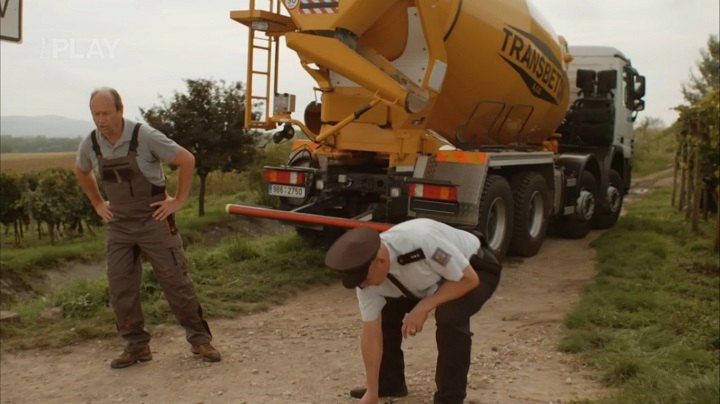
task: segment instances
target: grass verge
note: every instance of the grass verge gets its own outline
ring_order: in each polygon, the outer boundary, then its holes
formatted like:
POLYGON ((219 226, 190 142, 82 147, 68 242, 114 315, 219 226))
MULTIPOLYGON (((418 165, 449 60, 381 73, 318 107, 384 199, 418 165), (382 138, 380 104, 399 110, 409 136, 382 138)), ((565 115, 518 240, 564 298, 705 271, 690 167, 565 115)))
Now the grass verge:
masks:
POLYGON ((635 146, 635 153, 633 157, 633 176, 642 176, 669 168, 672 166, 676 148, 677 148, 674 130, 671 128, 661 130, 650 130, 646 132, 636 131, 635 146))
POLYGON ((98 234, 59 245, 44 244, 31 248, 23 248, 17 249, 3 248, 0 254, 0 269, 4 276, 23 276, 27 275, 32 276, 37 275, 39 270, 56 267, 63 262, 74 260, 87 262, 102 259, 104 250, 104 230, 102 235, 98 234))
POLYGON ((604 384, 616 388, 617 393, 598 402, 605 403, 720 403, 720 272, 717 254, 711 251, 713 223, 705 223, 700 234, 693 234, 682 215, 669 206, 670 194, 669 189, 661 189, 629 205, 629 214, 621 219, 616 227, 602 234, 593 244, 598 251, 599 271, 593 284, 588 287, 580 303, 566 318, 567 334, 560 344, 560 351, 581 354, 588 363, 598 369, 604 384))

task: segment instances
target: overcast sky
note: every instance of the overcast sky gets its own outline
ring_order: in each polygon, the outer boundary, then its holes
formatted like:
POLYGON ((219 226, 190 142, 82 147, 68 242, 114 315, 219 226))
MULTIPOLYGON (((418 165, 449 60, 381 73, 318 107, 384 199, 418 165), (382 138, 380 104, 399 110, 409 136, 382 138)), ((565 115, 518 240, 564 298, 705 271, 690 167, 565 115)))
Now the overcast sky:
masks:
MULTIPOLYGON (((0 115, 61 115, 69 118, 89 120, 88 95, 97 86, 112 86, 119 90, 124 99, 126 118, 140 118, 139 107, 147 108, 160 103, 160 95, 168 97, 185 88, 183 79, 206 78, 245 82, 246 46, 247 29, 229 18, 229 11, 246 7, 248 0, 216 0, 201 2, 194 0, 26 0, 23 4, 23 40, 21 44, 0 42, 0 115)), ((682 102, 681 85, 688 80, 711 34, 718 34, 720 9, 719 0, 534 0, 535 4, 559 34, 564 36, 571 45, 607 45, 619 48, 647 78, 648 90, 644 115, 659 118, 669 125, 677 118, 672 108, 682 102)), ((285 54, 282 65, 281 92, 297 93, 299 112, 314 98, 311 81, 290 52, 285 54)))

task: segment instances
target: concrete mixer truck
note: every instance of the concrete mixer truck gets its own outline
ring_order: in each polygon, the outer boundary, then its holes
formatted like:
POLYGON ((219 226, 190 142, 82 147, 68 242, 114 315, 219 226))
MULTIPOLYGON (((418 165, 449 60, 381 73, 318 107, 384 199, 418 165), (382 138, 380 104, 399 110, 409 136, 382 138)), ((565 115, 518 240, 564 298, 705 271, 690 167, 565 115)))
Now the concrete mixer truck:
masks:
POLYGON ((232 19, 249 27, 249 43, 245 117, 247 128, 274 130, 273 138, 278 142, 294 139, 286 165, 263 168, 268 194, 280 197, 279 209, 236 204, 227 205, 228 213, 271 218, 291 223, 302 233, 332 234, 332 229, 370 225, 380 230, 410 218, 429 217, 457 227, 480 231, 496 255, 534 256, 549 230, 566 237, 582 238, 593 228, 608 228, 616 223, 631 180, 634 119, 644 107, 645 80, 619 50, 609 47, 569 47, 563 37, 557 36, 529 0, 274 0, 259 8, 260 0, 251 0, 247 9, 229 12, 232 19), (300 66, 315 80, 319 100, 306 106, 302 120, 293 117, 295 96, 278 91, 278 51, 283 36, 287 46, 299 56, 300 66))

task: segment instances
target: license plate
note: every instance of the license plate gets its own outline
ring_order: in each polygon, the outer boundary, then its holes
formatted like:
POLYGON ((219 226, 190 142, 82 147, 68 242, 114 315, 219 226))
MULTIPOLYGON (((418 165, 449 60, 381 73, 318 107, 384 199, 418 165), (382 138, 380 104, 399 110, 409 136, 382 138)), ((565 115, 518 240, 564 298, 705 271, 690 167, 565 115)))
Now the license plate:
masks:
POLYGON ((268 191, 269 195, 284 197, 297 198, 304 198, 306 192, 305 188, 306 187, 275 184, 268 184, 268 191))

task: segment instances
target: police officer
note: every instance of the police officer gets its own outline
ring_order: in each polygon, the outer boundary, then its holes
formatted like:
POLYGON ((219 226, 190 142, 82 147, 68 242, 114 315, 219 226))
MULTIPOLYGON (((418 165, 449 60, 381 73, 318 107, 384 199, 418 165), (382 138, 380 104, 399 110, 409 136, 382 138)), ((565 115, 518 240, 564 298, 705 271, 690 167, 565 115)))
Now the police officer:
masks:
POLYGON ((436 371, 436 392, 433 399, 436 404, 462 403, 466 396, 467 375, 470 364, 471 343, 470 317, 477 312, 494 291, 499 281, 501 266, 489 250, 482 248, 479 238, 473 234, 430 219, 414 219, 399 224, 380 234, 369 227, 358 227, 347 232, 336 241, 327 252, 325 263, 330 268, 340 273, 344 287, 355 288, 363 324, 361 340, 361 350, 366 372, 366 387, 351 390, 350 395, 361 399, 361 403, 377 403, 380 396, 402 397, 408 394, 404 372, 404 358, 401 346, 402 339, 420 333, 431 310, 435 310, 438 357, 436 371))
POLYGON ((111 362, 111 368, 122 368, 153 358, 149 345, 150 335, 144 328, 144 320, 140 300, 140 288, 142 273, 140 254, 144 255, 151 263, 156 277, 177 320, 184 327, 192 352, 208 362, 219 362, 221 357, 218 351, 210 344, 212 337, 189 277, 181 239, 174 222, 174 213, 181 209, 190 192, 195 160, 191 153, 155 129, 123 118, 124 109, 120 95, 113 88, 100 88, 90 95, 90 108, 96 129, 81 142, 76 160, 75 173, 82 188, 98 215, 108 223, 106 253, 110 300, 115 315, 118 332, 127 344, 122 354, 111 362), (161 165, 162 161, 179 167, 176 197, 169 196, 165 189, 165 178, 161 165), (95 173, 99 174, 107 200, 101 195, 95 173))

